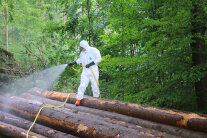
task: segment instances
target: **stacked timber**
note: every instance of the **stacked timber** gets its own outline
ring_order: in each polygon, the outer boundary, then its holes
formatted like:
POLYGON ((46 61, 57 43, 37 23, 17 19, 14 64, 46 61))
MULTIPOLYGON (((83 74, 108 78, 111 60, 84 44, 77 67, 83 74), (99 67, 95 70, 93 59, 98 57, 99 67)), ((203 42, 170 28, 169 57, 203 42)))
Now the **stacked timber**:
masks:
MULTIPOLYGON (((2 111, 0 111, 0 123, 1 124, 1 120, 3 124, 4 123, 5 126, 9 127, 8 123, 9 125, 10 123, 10 128, 12 124, 14 128, 18 128, 17 127, 22 129, 21 131, 22 137, 26 137, 26 135, 27 131, 32 124, 32 122, 22 118, 6 113, 2 111)), ((32 133, 29 135, 33 134, 35 137, 35 133, 37 133, 41 135, 43 135, 47 137, 60 138, 75 138, 74 136, 58 131, 42 125, 37 124, 33 127, 32 131, 35 132, 34 134, 32 133)), ((7 134, 14 134, 12 130, 11 132, 11 129, 4 129, 10 132, 10 133, 7 134)), ((4 126, 0 125, 0 130, 1 129, 4 128, 2 127, 4 126)), ((15 132, 21 132, 19 131, 15 130, 17 131, 15 132)))
MULTIPOLYGON (((149 106, 142 106, 135 104, 117 101, 111 100, 102 99, 90 97, 85 96, 83 100, 81 102, 82 106, 103 110, 107 111, 114 112, 125 115, 152 121, 184 128, 190 129, 203 132, 207 132, 207 115, 198 114, 194 113, 187 112, 183 112, 176 110, 171 110, 162 108, 158 108, 149 106)), ((31 90, 31 93, 51 99, 56 100, 63 101, 67 98, 68 94, 67 93, 63 93, 52 91, 43 91, 43 90, 35 88, 31 90)), ((76 95, 74 94, 70 96, 68 101, 66 102, 74 104, 76 100, 76 95)))
MULTIPOLYGON (((207 132, 205 128, 207 127, 207 116, 193 113, 182 112, 178 111, 144 106, 140 106, 135 104, 89 97, 84 97, 80 106, 74 106, 75 99, 75 95, 71 94, 66 104, 60 108, 44 108, 38 118, 36 123, 29 133, 30 137, 39 137, 68 138, 82 137, 83 138, 91 137, 100 138, 128 138, 151 137, 198 137, 202 138, 207 137, 207 132)), ((26 133, 40 108, 47 105, 61 105, 68 95, 68 93, 63 93, 51 91, 46 91, 36 88, 35 88, 19 96, 0 96, 0 135, 12 137, 26 137, 26 133)))

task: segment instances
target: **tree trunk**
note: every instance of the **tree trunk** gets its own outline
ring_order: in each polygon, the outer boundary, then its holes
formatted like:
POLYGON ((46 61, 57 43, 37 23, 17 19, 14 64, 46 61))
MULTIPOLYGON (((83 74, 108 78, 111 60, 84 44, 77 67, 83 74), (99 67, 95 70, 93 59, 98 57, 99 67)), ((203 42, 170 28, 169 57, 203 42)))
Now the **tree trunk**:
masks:
POLYGON ((7 7, 3 7, 2 13, 3 15, 2 16, 4 21, 5 29, 5 34, 6 46, 7 52, 8 50, 8 45, 9 37, 8 39, 9 34, 8 29, 8 15, 9 17, 8 11, 9 13, 8 8, 8 2, 6 6, 7 7), (5 10, 3 9, 5 8, 5 10))
POLYGON ((7 52, 9 50, 8 47, 9 49, 8 42, 8 23, 6 26, 6 44, 7 52))
MULTIPOLYGON (((113 120, 115 119, 120 122, 123 122, 119 125, 124 125, 125 127, 127 123, 130 123, 135 125, 142 126, 139 128, 146 128, 153 129, 158 131, 163 132, 174 135, 185 137, 189 137, 189 136, 198 138, 202 138, 207 136, 207 134, 199 132, 192 131, 185 129, 180 128, 167 125, 153 122, 148 121, 132 117, 123 115, 117 113, 104 111, 102 110, 94 109, 86 107, 80 106, 78 108, 73 104, 65 104, 64 107, 69 109, 73 112, 83 112, 92 114, 97 115, 101 117, 113 119, 113 120), (126 123, 123 123, 124 122, 126 123)), ((58 101, 40 97, 41 96, 37 96, 27 93, 25 93, 20 96, 22 97, 29 100, 34 99, 38 99, 39 102, 46 104, 56 105, 60 105, 63 103, 58 101)), ((165 134, 161 133, 153 133, 151 132, 155 132, 151 130, 147 132, 151 134, 157 136, 166 136, 165 134)), ((142 131, 146 133, 147 131, 140 129, 142 131)), ((129 127, 129 126, 130 125, 126 126, 129 127)))
MULTIPOLYGON (((38 46, 38 49, 41 57, 41 61, 43 64, 44 65, 44 69, 46 69, 46 63, 43 54, 42 54, 42 51, 41 48, 38 46)), ((43 38, 42 38, 43 39, 43 38)), ((42 45, 43 45, 43 44, 42 45)), ((43 46, 42 47, 43 47, 43 46)))
POLYGON ((7 4, 6 11, 6 25, 5 23, 6 27, 6 44, 7 50, 8 52, 9 44, 8 45, 9 38, 8 25, 8 6, 7 4))
MULTIPOLYGON (((105 125, 106 123, 102 121, 94 119, 94 118, 89 115, 81 115, 81 113, 77 112, 71 112, 62 108, 45 108, 41 113, 38 118, 37 122, 44 124, 67 133, 73 133, 73 135, 76 135, 82 137, 86 137, 91 138, 89 137, 101 138, 99 137, 109 138, 113 137, 115 138, 119 135, 119 138, 124 138, 128 137, 132 138, 141 137, 149 137, 147 132, 147 135, 143 132, 138 133, 136 130, 130 130, 125 127, 124 129, 118 125, 113 124, 105 125)), ((9 105, 4 104, 4 100, 5 98, 6 97, 0 96, 0 107, 3 109, 10 109, 12 113, 22 116, 27 118, 34 119, 41 106, 37 104, 32 104, 32 103, 28 101, 23 99, 19 99, 18 97, 8 98, 7 96, 7 100, 9 104, 9 105)))
MULTIPOLYGON (((54 138, 75 138, 77 137, 67 134, 64 133, 50 128, 37 124, 35 124, 31 131, 35 132, 36 133, 47 137, 54 138)), ((28 130, 32 124, 33 123, 29 121, 19 117, 17 117, 13 115, 0 111, 0 121, 22 128, 28 130)))
MULTIPOLYGON (((195 130, 200 131, 207 132, 207 115, 201 115, 193 113, 187 112, 182 112, 175 110, 164 109, 147 106, 141 106, 136 104, 128 103, 117 101, 108 100, 96 98, 88 97, 85 96, 83 100, 81 101, 81 105, 89 107, 118 113, 134 117, 141 118, 147 120, 153 121, 166 124, 195 130)), ((60 101, 64 101, 68 95, 67 93, 61 93, 52 91, 40 91, 37 89, 33 89, 32 92, 34 94, 41 95, 51 99, 59 100, 60 101)), ((76 99, 76 95, 71 94, 68 103, 75 103, 76 99)))
POLYGON ((122 1, 124 0, 121 0, 121 16, 122 26, 121 24, 122 28, 122 31, 121 36, 122 34, 121 38, 122 36, 121 40, 122 50, 121 54, 122 52, 122 57, 125 57, 125 51, 124 38, 124 6, 122 1))
MULTIPOLYGON (((0 134, 6 136, 4 137, 15 138, 26 138, 27 130, 21 129, 23 128, 19 128, 15 126, 14 126, 1 122, 0 123, 0 134)), ((32 132, 29 134, 29 138, 47 138, 45 137, 40 135, 32 132)))
POLYGON ((64 26, 66 23, 66 14, 65 9, 67 8, 64 7, 63 20, 64 26))
POLYGON ((136 43, 134 44, 132 44, 131 49, 131 57, 136 57, 136 43))
POLYGON ((88 14, 89 28, 89 32, 88 33, 89 37, 88 35, 89 39, 89 45, 91 45, 91 16, 90 11, 91 5, 90 4, 90 0, 87 0, 87 6, 88 14))
MULTIPOLYGON (((204 37, 206 29, 205 24, 205 15, 203 7, 203 0, 197 0, 193 1, 193 7, 194 5, 192 12, 192 29, 193 39, 192 37, 193 42, 191 43, 192 51, 192 58, 193 66, 197 66, 207 64, 206 59, 206 55, 205 42, 204 37), (200 34, 200 36, 196 36, 199 34, 200 34)), ((201 78, 200 81, 195 82, 194 87, 195 85, 195 90, 197 98, 197 105, 199 110, 207 111, 207 75, 204 76, 206 77, 201 78)))
POLYGON ((136 42, 134 45, 134 55, 136 58, 136 42))

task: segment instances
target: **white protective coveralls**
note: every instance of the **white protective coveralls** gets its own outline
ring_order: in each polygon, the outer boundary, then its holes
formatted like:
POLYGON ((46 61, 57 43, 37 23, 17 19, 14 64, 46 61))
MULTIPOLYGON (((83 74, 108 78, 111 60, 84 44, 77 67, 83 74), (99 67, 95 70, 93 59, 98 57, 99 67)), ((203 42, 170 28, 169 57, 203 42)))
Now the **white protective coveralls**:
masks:
MULTIPOLYGON (((100 52, 97 48, 89 46, 88 42, 84 40, 83 39, 80 43, 80 47, 84 48, 86 50, 84 51, 83 49, 78 60, 76 60, 77 64, 82 64, 82 66, 86 65, 94 61, 95 65, 90 66, 90 67, 93 71, 98 82, 99 78, 99 76, 98 63, 102 60, 100 52)), ((99 97, 99 89, 97 85, 96 81, 91 70, 89 68, 83 67, 82 73, 81 76, 81 81, 78 89, 77 100, 82 100, 83 98, 84 93, 89 83, 89 81, 91 81, 91 85, 93 93, 93 97, 99 97)))

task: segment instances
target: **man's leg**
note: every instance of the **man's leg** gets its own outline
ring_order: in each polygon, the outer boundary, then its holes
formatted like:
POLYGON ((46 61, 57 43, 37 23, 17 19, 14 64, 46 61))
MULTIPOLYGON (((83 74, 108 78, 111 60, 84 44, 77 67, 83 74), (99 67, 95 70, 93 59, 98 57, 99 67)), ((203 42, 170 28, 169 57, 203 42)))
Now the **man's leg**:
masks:
POLYGON ((99 80, 99 72, 98 71, 94 72, 96 79, 95 81, 95 79, 92 73, 92 76, 90 76, 92 90, 93 92, 93 97, 99 97, 100 92, 99 91, 99 86, 98 88, 99 83, 97 86, 97 83, 99 80), (96 81, 97 79, 97 82, 96 81))
POLYGON ((84 95, 84 93, 86 89, 86 87, 87 87, 89 82, 89 78, 86 74, 82 73, 81 76, 81 81, 78 89, 77 100, 82 100, 84 95))

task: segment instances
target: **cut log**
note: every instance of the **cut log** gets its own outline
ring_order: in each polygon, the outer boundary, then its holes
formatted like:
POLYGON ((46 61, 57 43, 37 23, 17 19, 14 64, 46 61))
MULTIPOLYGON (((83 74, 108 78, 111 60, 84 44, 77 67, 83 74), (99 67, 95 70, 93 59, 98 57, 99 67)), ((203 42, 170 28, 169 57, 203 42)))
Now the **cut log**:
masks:
MULTIPOLYGON (((122 138, 131 137, 129 138, 146 137, 152 137, 147 134, 138 133, 138 131, 136 134, 128 131, 126 130, 119 130, 120 127, 114 125, 110 127, 109 126, 105 126, 101 123, 93 122, 89 121, 89 117, 85 116, 81 118, 74 113, 73 115, 68 112, 67 113, 59 112, 56 110, 45 108, 41 113, 38 118, 37 122, 44 124, 67 133, 82 137, 86 137, 91 138, 89 137, 101 138, 99 137, 108 138, 112 137, 116 138, 117 137, 122 138)), ((30 103, 25 100, 21 99, 19 99, 16 97, 11 98, 7 98, 7 102, 11 104, 8 105, 4 104, 4 97, 0 96, 0 107, 3 109, 10 109, 11 112, 26 118, 34 119, 36 115, 37 112, 39 111, 40 107, 39 105, 30 103)))
MULTIPOLYGON (((5 136, 7 137, 14 138, 26 138, 27 130, 21 129, 23 128, 19 128, 15 126, 14 126, 1 122, 0 123, 0 133, 5 136)), ((36 134, 32 132, 29 134, 29 138, 47 138, 38 134, 36 134)))
MULTIPOLYGON (((140 127, 141 128, 143 127, 153 129, 159 131, 168 133, 174 135, 185 137, 193 137, 200 138, 207 137, 207 133, 197 132, 189 130, 176 127, 158 123, 154 122, 152 122, 136 118, 111 112, 109 112, 97 109, 87 108, 89 107, 78 106, 78 107, 73 104, 65 104, 64 107, 72 110, 72 112, 84 112, 93 114, 98 115, 102 117, 105 117, 118 120, 120 121, 134 124, 140 127)), ((58 101, 49 99, 47 98, 43 98, 39 96, 34 95, 27 93, 25 93, 20 96, 22 97, 29 100, 34 99, 38 100, 41 103, 49 104, 54 105, 60 105, 63 103, 58 101)))
MULTIPOLYGON (((98 109, 92 109, 92 111, 99 113, 99 115, 94 114, 93 112, 89 113, 75 110, 70 108, 60 108, 62 109, 57 108, 53 110, 55 110, 66 113, 66 114, 70 115, 75 113, 77 117, 83 120, 85 119, 85 116, 87 116, 89 121, 93 122, 100 123, 108 127, 112 127, 110 126, 116 127, 120 130, 124 130, 123 131, 127 130, 127 131, 135 134, 136 136, 136 133, 142 133, 157 137, 173 137, 172 135, 157 131, 151 130, 153 129, 146 128, 136 125, 126 122, 103 116, 100 114, 102 113, 107 111, 96 110, 98 109)), ((60 105, 63 103, 56 101, 55 101, 48 99, 35 96, 26 94, 25 94, 21 96, 28 99, 39 99, 39 104, 43 104, 60 105), (45 101, 42 101, 43 100, 45 101)), ((29 102, 35 104, 38 102, 36 101, 31 101, 29 102)), ((72 104, 67 104, 63 107, 69 106, 72 104)), ((88 108, 86 107, 81 107, 84 108, 88 108)), ((88 110, 90 110, 89 108, 88 110)))
MULTIPOLYGON (((52 138, 75 138, 77 137, 67 134, 64 133, 50 128, 37 124, 35 124, 33 128, 32 127, 31 131, 44 136, 52 138)), ((17 117, 13 115, 0 111, 0 121, 22 128, 28 130, 32 124, 33 123, 29 121, 19 117, 17 117)))
MULTIPOLYGON (((90 97, 85 96, 83 100, 81 101, 81 105, 89 107, 118 113, 123 114, 129 116, 135 117, 157 122, 189 129, 198 131, 207 132, 207 115, 203 115, 194 113, 187 112, 183 112, 175 110, 166 109, 147 106, 141 106, 136 104, 117 101, 108 100, 90 97)), ((56 100, 63 101, 67 98, 68 94, 67 93, 63 93, 51 91, 42 91, 38 89, 33 89, 32 88, 31 93, 38 95, 39 95, 52 99, 56 100)), ((75 103, 76 99, 76 95, 72 94, 71 93, 70 99, 69 97, 68 103, 75 103)))

